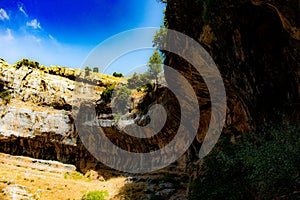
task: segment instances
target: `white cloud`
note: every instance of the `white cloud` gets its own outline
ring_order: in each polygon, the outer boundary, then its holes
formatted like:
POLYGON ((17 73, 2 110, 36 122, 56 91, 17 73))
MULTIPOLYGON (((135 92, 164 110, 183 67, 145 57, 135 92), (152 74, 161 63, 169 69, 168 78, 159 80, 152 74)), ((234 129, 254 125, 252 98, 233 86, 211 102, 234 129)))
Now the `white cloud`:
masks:
POLYGON ((0 40, 8 42, 14 40, 14 37, 13 37, 11 29, 6 29, 5 33, 2 35, 0 33, 0 40))
POLYGON ((40 21, 39 23, 37 19, 33 19, 32 21, 26 23, 26 26, 31 27, 35 29, 41 29, 40 21))
POLYGON ((25 17, 28 17, 28 15, 26 11, 25 12, 25 7, 23 3, 21 2, 19 2, 17 3, 19 11, 24 14, 25 17))
POLYGON ((13 35, 14 32, 8 29, 0 33, 0 57, 7 61, 8 63, 12 64, 22 59, 23 58, 27 58, 33 60, 38 60, 42 64, 47 66, 54 65, 59 65, 69 67, 81 67, 81 64, 90 51, 89 47, 75 46, 71 46, 67 44, 60 43, 55 40, 51 39, 48 34, 43 37, 39 37, 28 33, 25 35, 13 35))
POLYGON ((9 17, 7 13, 4 9, 0 8, 0 20, 4 21, 5 20, 9 20, 9 17))

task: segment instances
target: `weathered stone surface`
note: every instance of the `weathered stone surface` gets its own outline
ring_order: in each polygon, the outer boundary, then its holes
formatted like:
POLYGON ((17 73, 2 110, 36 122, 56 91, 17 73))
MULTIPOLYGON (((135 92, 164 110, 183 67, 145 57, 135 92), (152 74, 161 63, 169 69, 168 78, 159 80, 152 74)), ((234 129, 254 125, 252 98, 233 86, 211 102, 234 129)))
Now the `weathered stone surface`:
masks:
MULTIPOLYGON (((83 100, 94 105, 104 88, 89 83, 79 82, 67 77, 75 71, 71 69, 63 68, 53 67, 45 71, 27 66, 11 66, 1 59, 0 62, 0 84, 2 90, 9 90, 12 98, 8 104, 4 103, 0 103, 0 151, 16 155, 23 155, 41 159, 56 160, 76 165, 78 169, 84 171, 89 166, 96 166, 98 162, 89 153, 82 144, 78 136, 74 122, 74 113, 72 108, 79 107, 83 100)), ((116 84, 118 80, 105 75, 107 84, 116 84)), ((91 79, 98 80, 101 78, 100 74, 90 73, 91 79)), ((79 76, 83 81, 84 75, 79 76)), ((84 73, 77 70, 75 73, 84 73)))
MULTIPOLYGON (((165 22, 168 28, 179 31, 199 42, 208 52, 215 62, 223 78, 227 97, 227 113, 223 134, 231 134, 232 139, 243 132, 255 131, 259 126, 279 124, 284 121, 293 124, 299 125, 300 69, 300 40, 299 36, 300 22, 299 0, 284 1, 244 0, 240 1, 224 0, 226 1, 198 0, 167 0, 165 22)), ((217 118, 211 115, 210 106, 210 97, 205 83, 201 76, 191 65, 177 55, 166 52, 165 64, 180 72, 192 85, 198 98, 201 112, 200 123, 197 139, 187 153, 189 161, 197 161, 189 171, 196 176, 200 173, 196 166, 202 165, 197 156, 208 127, 211 118, 217 118)), ((182 52, 191 52, 191 56, 198 56, 193 54, 188 44, 182 47, 182 52)), ((167 84, 175 84, 179 80, 170 79, 166 73, 167 84)), ((169 111, 177 116, 181 116, 179 112, 171 106, 169 111)), ((180 41, 173 39, 172 45, 181 45, 180 41)), ((167 97, 163 102, 171 98, 167 97)))
POLYGON ((19 156, 14 156, 7 154, 0 153, 0 162, 3 163, 20 167, 26 168, 31 170, 35 170, 47 172, 62 174, 75 172, 76 168, 74 165, 64 164, 56 161, 48 160, 40 160, 27 157, 19 156))
MULTIPOLYGON (((0 82, 3 86, 3 89, 9 89, 13 99, 7 104, 2 103, 0 106, 0 151, 11 154, 28 156, 41 159, 52 160, 57 160, 66 163, 74 164, 78 170, 85 172, 91 169, 97 171, 98 168, 106 168, 96 160, 91 154, 96 152, 100 153, 102 160, 111 159, 111 153, 116 151, 116 148, 108 150, 107 146, 99 135, 99 131, 103 131, 106 137, 117 146, 125 150, 132 152, 148 152, 156 150, 162 147, 173 139, 175 132, 170 130, 175 130, 179 119, 173 119, 171 114, 168 116, 171 122, 160 133, 149 139, 141 139, 128 135, 124 130, 134 123, 137 117, 135 113, 131 113, 122 117, 118 124, 115 124, 114 117, 111 112, 110 105, 101 105, 96 103, 103 88, 83 82, 77 82, 66 77, 66 70, 64 73, 57 68, 58 72, 56 72, 46 73, 42 70, 24 66, 15 67, 9 65, 1 60, 0 71, 0 82), (89 144, 91 153, 87 150, 81 141, 86 141, 84 144, 89 144), (95 114, 95 109, 100 112, 97 117, 95 114), (86 118, 92 119, 91 124, 86 118), (81 133, 79 138, 78 132, 81 133)), ((179 162, 175 163, 170 168, 178 167, 178 170, 184 170, 185 166, 185 155, 179 162)), ((102 81, 108 84, 114 84, 119 80, 107 77, 102 81)), ((132 165, 134 162, 127 158, 117 158, 122 160, 122 164, 132 165)), ((150 135, 153 134, 150 127, 138 134, 150 135)), ((167 95, 173 95, 161 88, 158 92, 167 95)), ((159 157, 155 159, 159 162, 163 159, 159 157)), ((138 102, 138 96, 135 100, 135 106, 138 102)))

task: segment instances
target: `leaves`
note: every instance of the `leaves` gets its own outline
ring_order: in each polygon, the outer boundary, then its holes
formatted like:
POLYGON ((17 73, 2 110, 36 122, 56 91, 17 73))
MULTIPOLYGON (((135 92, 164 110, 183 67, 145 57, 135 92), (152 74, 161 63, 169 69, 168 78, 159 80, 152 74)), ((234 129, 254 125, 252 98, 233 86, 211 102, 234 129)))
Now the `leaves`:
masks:
POLYGON ((256 134, 256 137, 248 136, 254 134, 245 134, 242 139, 232 144, 228 139, 224 138, 211 153, 211 154, 204 159, 204 163, 202 167, 203 174, 195 180, 192 186, 192 191, 190 195, 190 199, 224 199, 225 196, 228 199, 273 199, 280 196, 292 194, 297 188, 297 177, 299 177, 300 165, 300 154, 299 141, 300 137, 299 128, 293 127, 280 127, 276 129, 272 128, 256 134))

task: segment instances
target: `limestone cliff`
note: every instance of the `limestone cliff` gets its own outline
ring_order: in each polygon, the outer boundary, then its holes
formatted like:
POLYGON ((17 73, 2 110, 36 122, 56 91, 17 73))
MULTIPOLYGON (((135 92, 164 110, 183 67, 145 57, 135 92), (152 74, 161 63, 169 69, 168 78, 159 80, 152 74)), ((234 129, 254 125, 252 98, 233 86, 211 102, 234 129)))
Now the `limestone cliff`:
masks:
MULTIPOLYGON (((57 67, 44 68, 31 66, 24 64, 11 66, 1 59, 0 64, 0 78, 1 92, 11 97, 7 101, 2 98, 0 109, 0 152, 16 155, 29 156, 34 158, 50 160, 55 160, 75 165, 77 169, 84 172, 89 168, 96 169, 107 168, 95 159, 89 151, 96 149, 103 151, 97 152, 102 155, 102 159, 111 159, 111 153, 116 151, 115 147, 108 148, 103 139, 99 133, 100 130, 104 132, 106 137, 115 145, 129 152, 137 152, 142 153, 149 152, 160 149, 172 140, 176 131, 176 124, 172 123, 167 123, 160 133, 150 138, 138 138, 127 134, 125 130, 135 123, 144 124, 143 120, 148 117, 142 116, 136 117, 136 108, 131 104, 129 109, 134 111, 125 115, 116 123, 113 116, 110 103, 105 103, 100 99, 100 95, 107 86, 119 83, 125 84, 126 79, 113 77, 107 75, 96 73, 92 73, 86 76, 84 71, 57 67), (90 125, 87 117, 95 120, 95 126, 90 125), (84 144, 91 147, 88 152, 84 144)), ((124 167, 132 167, 134 162, 125 157, 117 157, 118 163, 124 167)), ((183 171, 186 163, 183 156, 175 165, 177 169, 183 171)), ((143 95, 139 94, 131 97, 133 105, 137 106, 143 95)), ((142 135, 152 135, 151 128, 145 128, 137 130, 142 135)), ((167 97, 173 95, 160 88, 157 93, 167 97)), ((179 120, 169 115, 168 122, 177 121, 179 120)), ((171 104, 168 106, 175 106, 171 104)), ((158 157, 157 160, 162 159, 158 157)))
POLYGON ((1 94, 5 94, 10 97, 5 101, 5 96, 1 99, 0 110, 0 151, 11 154, 28 156, 41 159, 56 160, 68 163, 75 164, 79 170, 84 170, 89 165, 95 167, 98 162, 91 156, 81 143, 76 130, 72 108, 80 107, 84 103, 89 105, 94 104, 99 98, 106 85, 115 84, 121 80, 109 76, 91 72, 86 78, 84 71, 58 67, 52 67, 48 68, 42 67, 35 67, 24 64, 11 66, 1 59, 0 62, 0 76, 1 94))

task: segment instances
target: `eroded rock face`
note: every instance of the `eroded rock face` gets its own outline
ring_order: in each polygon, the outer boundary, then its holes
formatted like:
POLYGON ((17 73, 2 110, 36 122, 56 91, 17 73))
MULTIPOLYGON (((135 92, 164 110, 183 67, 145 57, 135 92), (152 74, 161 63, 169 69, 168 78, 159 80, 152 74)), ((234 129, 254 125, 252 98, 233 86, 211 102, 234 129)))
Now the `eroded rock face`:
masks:
MULTIPOLYGON (((187 35, 200 43, 208 52, 215 62, 223 78, 227 97, 227 114, 223 134, 228 134, 234 141, 234 136, 240 135, 242 132, 255 131, 262 125, 278 125, 284 121, 293 124, 299 125, 300 66, 300 40, 299 36, 300 24, 300 5, 298 0, 284 1, 254 1, 247 0, 237 1, 227 0, 223 1, 203 0, 168 0, 167 3, 165 23, 169 29, 176 30, 187 35)), ((201 163, 198 158, 198 153, 209 124, 211 117, 209 92, 203 79, 190 64, 178 56, 171 53, 166 52, 165 64, 180 72, 192 85, 197 95, 201 112, 200 125, 197 138, 187 153, 191 162, 197 163, 188 168, 193 177, 197 177, 201 172, 197 168, 201 163)), ((169 79, 166 73, 167 84, 176 84, 177 80, 169 79)), ((172 113, 176 116, 180 116, 179 110, 170 108, 172 113)), ((172 46, 180 45, 180 41, 172 40, 172 46)), ((189 45, 182 49, 183 52, 190 52, 189 45)), ((162 101, 168 101, 167 97, 162 101)))
MULTIPOLYGON (((285 120, 295 123, 299 118, 299 93, 299 73, 300 59, 299 22, 299 1, 251 1, 245 0, 237 2, 228 0, 228 1, 189 0, 185 1, 184 0, 167 1, 166 16, 166 24, 169 28, 183 33, 199 42, 208 52, 214 60, 221 73, 225 86, 227 98, 227 114, 223 132, 237 135, 242 132, 254 131, 260 125, 272 123, 278 124, 285 120)), ((192 85, 198 97, 201 114, 200 128, 197 137, 198 142, 202 142, 207 130, 210 119, 217 116, 211 116, 209 92, 203 79, 191 65, 176 55, 167 52, 165 64, 180 72, 192 85)), ((177 80, 169 79, 166 73, 166 79, 169 84, 176 84, 177 80)), ((180 41, 172 40, 172 46, 180 45, 180 41)), ((190 50, 188 45, 182 52, 190 50)), ((174 114, 180 115, 176 110, 172 110, 174 114)))
MULTIPOLYGON (((3 101, 0 104, 0 151, 11 154, 28 156, 41 159, 56 160, 76 165, 79 170, 85 170, 87 166, 94 167, 99 163, 89 153, 82 144, 78 136, 74 122, 75 115, 72 108, 79 107, 84 100, 87 104, 92 104, 96 102, 103 88, 99 86, 87 83, 83 83, 82 80, 76 81, 70 79, 63 74, 49 74, 49 72, 28 66, 11 66, 1 59, 0 64, 0 78, 1 90, 9 90, 11 97, 10 103, 3 101)), ((93 79, 101 78, 100 74, 92 73, 93 79)), ((114 80, 108 80, 107 83, 113 84, 114 80)), ((69 71, 65 68, 63 72, 69 71)))
MULTIPOLYGON (((0 106, 0 152, 3 152, 15 155, 29 156, 35 158, 49 160, 55 160, 67 163, 74 164, 78 170, 85 172, 90 169, 96 170, 100 168, 108 169, 95 159, 92 154, 99 150, 102 160, 110 160, 112 156, 111 153, 116 151, 115 147, 110 149, 99 134, 100 131, 104 132, 106 137, 115 145, 120 148, 130 152, 143 153, 154 151, 163 147, 173 139, 179 119, 175 118, 170 115, 168 121, 173 123, 167 123, 160 133, 149 139, 140 139, 129 135, 125 132, 126 128, 131 129, 130 124, 134 123, 136 115, 133 113, 128 114, 115 124, 110 105, 95 104, 99 98, 100 94, 104 88, 99 86, 81 81, 77 82, 66 77, 58 73, 57 75, 46 73, 42 70, 24 66, 14 67, 1 60, 0 67, 0 82, 2 86, 2 90, 9 90, 12 97, 9 103, 3 101, 0 106), (100 112, 96 118, 96 109, 100 112), (86 149, 87 144, 90 147, 86 149)), ((184 171, 186 162, 184 155, 179 161, 170 166, 170 169, 175 167, 177 170, 184 171)), ((119 158, 116 154, 116 159, 120 159, 120 163, 123 167, 132 166, 135 162, 127 158, 119 158)), ((166 90, 160 88, 158 92, 162 96, 172 96, 172 94, 166 90)), ((140 135, 149 135, 153 134, 150 128, 140 130, 140 135)), ((102 79, 101 83, 114 84, 114 78, 102 79)), ((167 102, 165 107, 172 106, 178 106, 167 102)), ((138 104, 139 100, 137 97, 134 104, 138 104)), ((159 161, 164 158, 159 157, 155 159, 159 161)))

